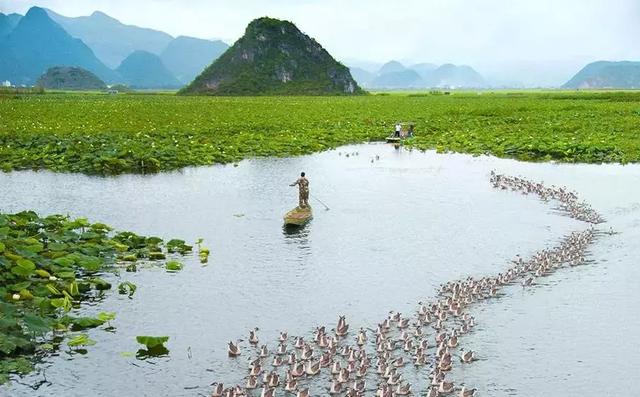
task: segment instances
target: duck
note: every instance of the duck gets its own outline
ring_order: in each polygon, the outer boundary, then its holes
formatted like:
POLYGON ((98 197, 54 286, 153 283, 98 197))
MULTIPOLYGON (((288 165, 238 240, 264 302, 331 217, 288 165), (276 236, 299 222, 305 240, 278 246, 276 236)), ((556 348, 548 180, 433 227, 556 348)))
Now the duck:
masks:
POLYGON ((266 387, 263 387, 261 393, 260 397, 274 397, 275 395, 275 389, 266 387))
POLYGON ((265 358, 269 356, 268 350, 266 345, 262 345, 259 353, 259 357, 261 358, 265 358))
POLYGON ((442 380, 439 385, 438 390, 438 392, 442 394, 446 394, 450 393, 454 391, 454 383, 452 382, 448 382, 444 380, 442 380))
POLYGON ((282 358, 279 356, 274 356, 272 363, 273 368, 274 367, 278 367, 282 365, 283 363, 282 358))
POLYGON ((258 328, 253 329, 255 330, 250 330, 249 335, 249 343, 253 345, 257 345, 259 341, 257 334, 258 328))
POLYGON ((462 350, 461 353, 460 358, 463 363, 469 363, 475 360, 475 356, 473 351, 470 350, 466 351, 462 350))
POLYGON ((295 377, 299 377, 305 374, 304 364, 300 363, 299 363, 295 365, 294 366, 291 370, 291 375, 295 377))
POLYGON ((250 367, 250 376, 259 376, 262 371, 260 364, 255 364, 250 367))
POLYGON ((393 385, 391 386, 399 384, 402 380, 402 375, 398 374, 394 374, 396 375, 392 375, 387 381, 387 385, 393 385))
POLYGON ((417 355, 413 357, 415 366, 418 367, 422 366, 426 364, 426 359, 425 355, 424 355, 420 354, 422 355, 417 355))
POLYGON ((439 393, 438 389, 434 387, 430 387, 427 392, 426 397, 438 397, 439 393))
POLYGON ((411 394, 411 384, 407 383, 406 385, 402 385, 398 384, 395 391, 395 395, 406 395, 411 394))
POLYGON ((254 389, 256 388, 258 383, 257 376, 251 375, 247 378, 247 379, 245 387, 247 389, 254 389))
POLYGON ((342 368, 338 374, 337 378, 335 379, 340 383, 345 383, 349 381, 349 377, 350 379, 349 373, 346 368, 342 368))
POLYGON ((212 382, 213 390, 211 396, 212 397, 222 397, 224 389, 224 385, 222 383, 214 382, 213 384, 212 382))
POLYGON ((472 389, 465 389, 467 388, 463 386, 461 390, 460 391, 459 397, 474 397, 476 394, 476 390, 478 390, 474 388, 472 389))
POLYGON ((285 391, 292 392, 296 390, 297 388, 297 382, 295 379, 291 379, 293 380, 290 380, 285 383, 285 388, 284 386, 285 391))
POLYGON ((320 371, 321 367, 319 361, 315 362, 309 361, 306 367, 305 368, 305 372, 308 376, 312 376, 317 375, 320 371))
POLYGON ((309 397, 309 389, 307 388, 298 391, 296 397, 309 397))
POLYGON ((402 367, 405 365, 405 362, 403 357, 399 357, 394 360, 393 359, 392 365, 397 368, 402 367))
POLYGON ((270 378, 269 376, 268 385, 271 388, 279 387, 278 386, 280 382, 280 378, 279 376, 276 372, 272 372, 270 378))
POLYGON ((359 346, 363 346, 366 342, 367 341, 366 332, 361 328, 357 336, 357 345, 359 346))
POLYGON ((313 356, 313 350, 309 345, 305 345, 301 354, 301 359, 306 361, 307 360, 311 359, 313 356))
POLYGON ((341 392, 342 387, 342 383, 337 380, 333 379, 331 382, 331 385, 329 390, 329 394, 333 395, 342 393, 341 392))
POLYGON ((229 341, 228 346, 228 356, 231 357, 236 357, 240 355, 241 353, 240 349, 238 344, 235 344, 231 341, 229 341))

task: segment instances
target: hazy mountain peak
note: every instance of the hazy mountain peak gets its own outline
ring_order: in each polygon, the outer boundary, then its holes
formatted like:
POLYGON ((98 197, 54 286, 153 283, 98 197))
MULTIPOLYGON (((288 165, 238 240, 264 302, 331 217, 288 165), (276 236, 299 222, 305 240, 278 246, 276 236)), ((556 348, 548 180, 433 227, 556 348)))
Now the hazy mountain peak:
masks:
POLYGON ((138 88, 175 88, 180 86, 180 83, 165 66, 159 56, 150 52, 142 50, 136 50, 123 60, 117 69, 118 73, 123 77, 125 83, 131 87, 138 88))
POLYGON ((219 40, 213 41, 186 36, 178 36, 167 45, 160 55, 163 62, 166 66, 182 83, 186 84, 190 82, 210 64, 229 48, 227 44, 219 40))
POLYGON ((113 80, 115 73, 109 69, 97 59, 92 51, 81 40, 75 39, 50 17, 44 8, 32 7, 19 21, 17 25, 0 43, 0 52, 3 56, 0 60, 0 80, 8 80, 17 84, 33 84, 37 78, 49 68, 53 66, 78 66, 91 71, 106 80, 113 80))
POLYGON ((383 65, 377 73, 381 75, 386 73, 402 71, 406 69, 404 65, 398 61, 392 60, 383 65))
POLYGON ((96 20, 100 19, 104 21, 108 21, 120 23, 117 19, 110 16, 102 11, 96 10, 89 17, 94 19, 95 20, 96 20))
POLYGON ((125 24, 101 11, 94 11, 90 16, 68 17, 58 14, 51 10, 47 10, 51 18, 61 25, 71 35, 82 40, 93 50, 97 57, 110 67, 116 67, 127 56, 135 50, 143 50, 159 54, 174 37, 164 32, 125 24))
POLYGON ((640 88, 640 62, 624 61, 597 61, 588 64, 584 67, 562 87, 566 88, 640 88))

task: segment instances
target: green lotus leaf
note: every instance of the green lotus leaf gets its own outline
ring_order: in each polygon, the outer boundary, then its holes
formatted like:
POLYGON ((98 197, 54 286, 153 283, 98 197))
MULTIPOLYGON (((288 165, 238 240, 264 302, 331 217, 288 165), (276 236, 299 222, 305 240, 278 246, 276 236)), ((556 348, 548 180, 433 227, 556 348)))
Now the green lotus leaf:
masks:
POLYGON ((173 271, 173 272, 182 270, 184 266, 183 264, 177 261, 168 261, 165 266, 167 271, 173 271))
POLYGON ((96 345, 96 342, 94 340, 90 339, 88 335, 86 334, 80 334, 71 339, 67 342, 67 345, 71 347, 96 345))
POLYGON ((100 321, 106 322, 114 320, 116 316, 116 313, 114 312, 102 312, 97 315, 97 319, 102 320, 100 321))
POLYGON ((153 337, 155 336, 137 336, 136 339, 137 342, 146 346, 148 350, 149 349, 152 349, 156 347, 162 346, 169 340, 168 336, 153 337))

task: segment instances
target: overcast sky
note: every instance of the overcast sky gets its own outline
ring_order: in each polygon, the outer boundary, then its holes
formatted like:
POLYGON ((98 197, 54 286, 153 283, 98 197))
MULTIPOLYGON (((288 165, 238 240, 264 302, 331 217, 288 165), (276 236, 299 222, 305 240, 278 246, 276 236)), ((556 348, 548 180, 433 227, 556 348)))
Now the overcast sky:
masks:
POLYGON ((203 38, 220 38, 231 43, 242 35, 245 27, 252 19, 265 15, 292 21, 302 30, 317 40, 338 59, 345 61, 356 60, 382 62, 393 59, 409 62, 422 62, 467 64, 490 72, 496 69, 515 69, 534 64, 544 67, 555 66, 568 68, 594 60, 640 60, 640 0, 353 0, 272 0, 268 1, 246 0, 219 1, 215 0, 0 0, 0 11, 25 13, 30 6, 38 5, 68 16, 88 15, 95 10, 103 11, 125 23, 162 30, 174 35, 188 35, 203 38))

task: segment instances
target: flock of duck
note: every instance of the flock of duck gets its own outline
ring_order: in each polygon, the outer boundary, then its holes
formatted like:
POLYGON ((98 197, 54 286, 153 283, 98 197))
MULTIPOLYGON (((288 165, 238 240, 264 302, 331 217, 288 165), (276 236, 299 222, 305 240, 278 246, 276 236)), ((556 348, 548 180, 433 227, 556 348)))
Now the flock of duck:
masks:
POLYGON ((524 288, 534 285, 539 278, 544 277, 566 266, 578 266, 585 262, 586 251, 596 234, 593 224, 604 222, 603 218, 587 204, 579 202, 576 195, 565 188, 546 187, 542 184, 491 172, 491 182, 495 188, 538 195, 542 200, 558 200, 560 210, 570 217, 592 224, 587 230, 568 234, 556 247, 539 251, 526 261, 518 256, 506 270, 496 275, 451 281, 441 285, 436 297, 431 302, 417 302, 416 312, 406 315, 393 311, 373 328, 352 331, 345 316, 339 316, 336 326, 330 330, 320 325, 310 336, 291 336, 285 331, 281 331, 277 343, 272 348, 260 342, 257 328, 249 332, 247 345, 228 342, 228 357, 237 358, 247 356, 246 384, 225 388, 222 383, 213 383, 212 397, 230 397, 251 396, 272 397, 278 394, 305 397, 312 395, 325 395, 355 397, 374 395, 378 397, 404 396, 414 393, 413 386, 405 377, 419 380, 420 394, 430 397, 452 394, 462 397, 474 397, 477 390, 455 382, 448 376, 454 366, 470 364, 478 358, 474 351, 461 347, 465 335, 473 331, 476 321, 470 310, 477 303, 500 296, 504 287, 518 283, 524 288))

